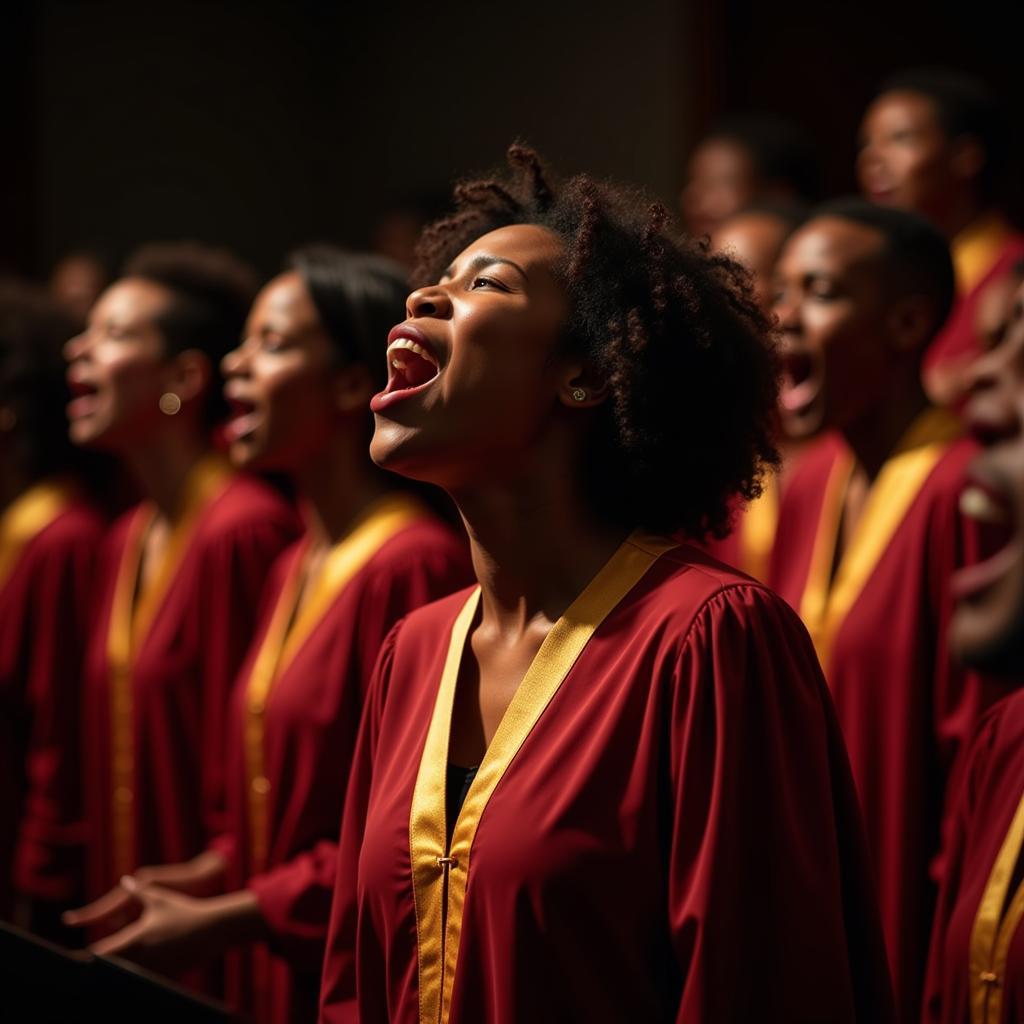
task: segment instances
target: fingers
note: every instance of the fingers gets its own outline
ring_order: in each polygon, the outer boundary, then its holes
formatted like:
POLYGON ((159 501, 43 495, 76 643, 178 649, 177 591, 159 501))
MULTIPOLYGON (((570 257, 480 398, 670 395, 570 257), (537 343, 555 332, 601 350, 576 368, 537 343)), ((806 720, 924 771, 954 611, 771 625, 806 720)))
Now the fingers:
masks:
POLYGON ((94 954, 104 956, 116 955, 129 959, 137 959, 138 950, 134 948, 148 926, 140 919, 140 920, 93 944, 89 948, 94 954))
POLYGON ((105 923, 119 915, 127 913, 135 902, 134 896, 120 885, 84 907, 67 911, 62 916, 63 923, 70 927, 93 927, 105 923))

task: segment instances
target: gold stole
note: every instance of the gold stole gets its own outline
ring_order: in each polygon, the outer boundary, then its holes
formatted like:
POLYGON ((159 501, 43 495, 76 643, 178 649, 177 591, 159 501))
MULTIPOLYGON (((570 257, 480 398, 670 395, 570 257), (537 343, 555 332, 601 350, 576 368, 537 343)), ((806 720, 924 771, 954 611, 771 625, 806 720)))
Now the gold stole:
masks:
POLYGON ((832 570, 846 493, 853 467, 853 457, 848 452, 836 458, 827 482, 808 575, 800 605, 800 614, 812 637, 821 663, 827 676, 832 645, 839 630, 933 468, 960 432, 959 424, 946 411, 929 408, 913 422, 880 471, 869 492, 861 518, 832 578, 832 570))
POLYGON ((963 295, 973 290, 994 265, 1011 233, 1010 226, 997 214, 991 214, 970 225, 954 238, 951 245, 958 294, 963 295))
POLYGON ((662 553, 678 545, 673 541, 636 532, 632 534, 551 629, 515 693, 489 745, 455 824, 450 849, 446 849, 446 820, 445 803, 448 744, 455 693, 465 645, 479 606, 480 589, 474 590, 455 621, 414 790, 410 815, 410 852, 416 917, 420 1024, 447 1024, 458 952, 472 847, 479 821, 496 786, 599 625, 639 581, 662 553))
POLYGON ((969 981, 971 1024, 999 1024, 1001 1015, 1006 965, 1011 941, 1024 915, 1024 882, 1020 883, 1003 915, 1008 889, 1024 843, 1024 798, 1022 798, 994 864, 982 896, 972 930, 969 951, 969 981))
POLYGON ((740 523, 740 569, 754 578, 764 582, 767 578, 772 547, 777 529, 780 499, 778 476, 772 472, 764 480, 762 494, 747 506, 740 523))
POLYGON ((0 588, 6 583, 22 554, 26 544, 54 521, 67 507, 73 490, 70 484, 59 480, 45 480, 32 486, 16 498, 0 515, 0 588))
POLYGON ((143 589, 139 590, 139 574, 146 536, 156 515, 152 507, 142 506, 132 518, 118 571, 112 600, 107 640, 107 652, 110 692, 112 767, 112 831, 114 872, 119 877, 136 868, 135 833, 135 779, 132 674, 135 659, 177 574, 199 518, 214 498, 220 495, 231 479, 230 469, 217 456, 207 456, 198 462, 186 479, 182 500, 182 512, 169 537, 159 565, 143 589))
POLYGON ((390 538, 426 514, 419 503, 404 495, 393 495, 376 502, 349 534, 331 548, 315 581, 308 581, 312 592, 299 610, 299 605, 306 577, 306 549, 294 562, 275 604, 268 627, 255 658, 246 686, 246 704, 244 730, 252 864, 255 871, 265 867, 269 848, 269 798, 271 784, 266 772, 264 756, 265 716, 267 704, 274 684, 347 585, 390 538))

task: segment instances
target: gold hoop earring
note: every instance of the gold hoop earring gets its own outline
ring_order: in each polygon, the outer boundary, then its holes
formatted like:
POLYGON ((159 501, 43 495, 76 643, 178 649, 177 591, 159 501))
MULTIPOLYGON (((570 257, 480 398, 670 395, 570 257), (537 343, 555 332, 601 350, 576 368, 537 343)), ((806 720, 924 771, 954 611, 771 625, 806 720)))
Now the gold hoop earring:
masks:
POLYGON ((586 391, 581 388, 575 388, 572 392, 572 397, 575 401, 580 402, 584 401, 586 399, 587 395, 586 391))
POLYGON ((182 404, 180 397, 176 394, 172 392, 162 394, 159 400, 159 407, 161 412, 168 416, 174 416, 180 411, 182 404))

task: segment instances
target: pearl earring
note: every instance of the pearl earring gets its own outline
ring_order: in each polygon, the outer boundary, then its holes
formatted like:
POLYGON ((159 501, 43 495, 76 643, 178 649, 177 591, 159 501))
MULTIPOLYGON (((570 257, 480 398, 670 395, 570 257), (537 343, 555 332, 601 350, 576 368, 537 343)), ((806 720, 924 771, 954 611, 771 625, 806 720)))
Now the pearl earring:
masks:
POLYGON ((180 411, 182 404, 180 397, 176 394, 172 392, 168 392, 161 395, 159 402, 159 407, 161 412, 168 416, 174 416, 180 411))

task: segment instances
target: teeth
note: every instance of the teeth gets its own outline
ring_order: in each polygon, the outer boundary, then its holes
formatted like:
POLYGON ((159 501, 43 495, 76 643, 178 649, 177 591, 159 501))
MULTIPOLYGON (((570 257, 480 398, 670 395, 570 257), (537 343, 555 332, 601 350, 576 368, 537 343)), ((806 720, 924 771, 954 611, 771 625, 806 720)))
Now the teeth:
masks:
MULTIPOLYGON (((434 366, 438 368, 438 362, 428 351, 414 341, 408 338, 403 337, 397 339, 389 345, 388 350, 389 357, 397 350, 408 350, 430 363, 434 366)), ((402 369, 406 365, 404 361, 400 361, 392 358, 391 363, 395 368, 402 369)))
POLYGON ((1008 521, 1008 517, 1004 508, 1000 505, 984 490, 975 486, 968 486, 961 494, 959 500, 959 508, 964 515, 977 521, 993 523, 1004 523, 1008 521))

